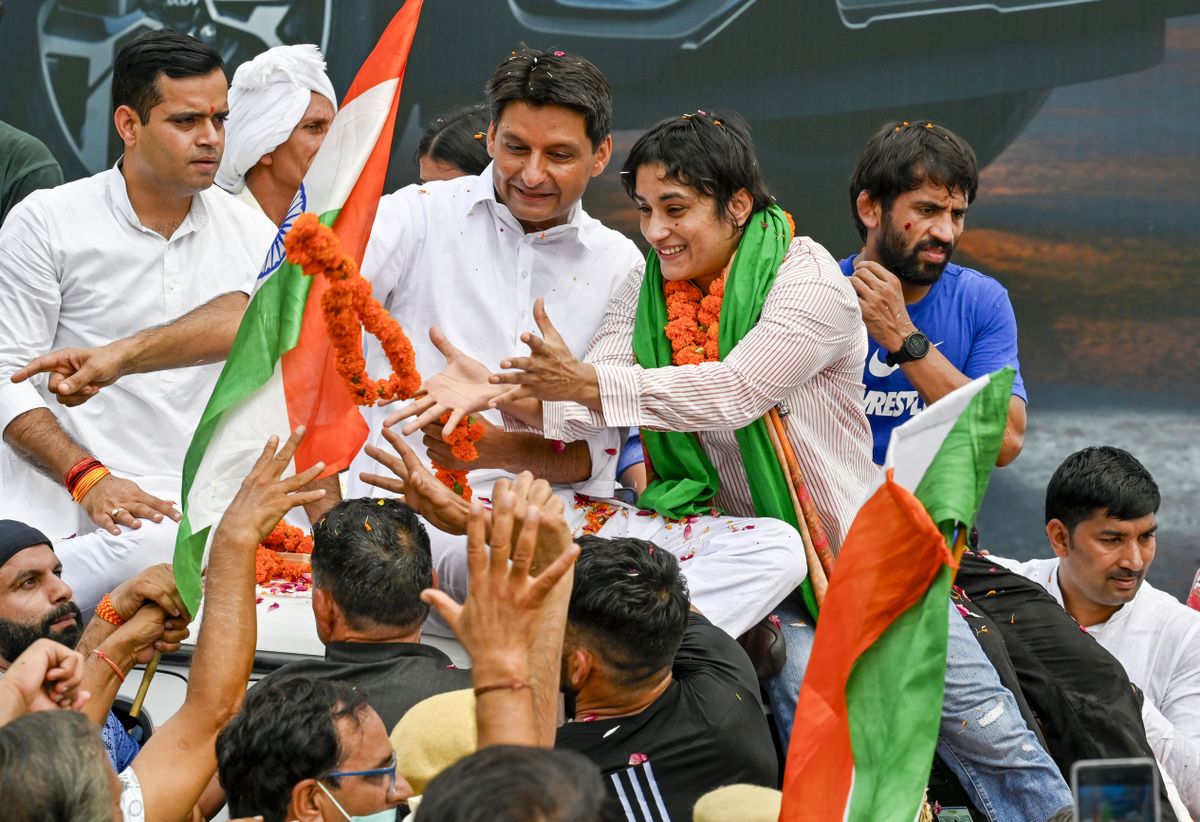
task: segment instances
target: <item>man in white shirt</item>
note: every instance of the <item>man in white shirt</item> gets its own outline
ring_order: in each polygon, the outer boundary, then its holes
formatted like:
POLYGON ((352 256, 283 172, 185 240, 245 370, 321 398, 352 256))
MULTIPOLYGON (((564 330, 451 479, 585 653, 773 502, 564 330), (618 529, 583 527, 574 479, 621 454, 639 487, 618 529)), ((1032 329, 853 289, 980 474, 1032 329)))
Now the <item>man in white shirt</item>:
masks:
POLYGON ((991 557, 995 561, 1041 584, 1091 636, 1122 663, 1131 681, 1145 692, 1142 713, 1149 744, 1192 815, 1200 817, 1200 614, 1144 581, 1155 555, 1156 513, 1161 500, 1158 488, 1148 471, 1131 455, 1117 447, 1089 447, 1068 457, 1052 476, 1046 492, 1046 532, 1056 558, 1021 562, 991 557))
MULTIPOLYGON (((0 234, 0 307, 7 331, 0 340, 0 375, 7 378, 39 354, 66 346, 95 346, 154 323, 165 323, 246 282, 259 268, 276 231, 269 220, 211 186, 222 153, 227 84, 219 54, 192 38, 165 30, 149 33, 126 45, 117 56, 113 78, 114 122, 126 152, 115 167, 91 177, 32 195, 11 213, 0 234)), ((51 409, 48 402, 67 367, 50 374, 49 386, 0 379, 0 424, 7 447, 0 457, 0 515, 20 519, 50 534, 81 608, 90 609, 110 589, 147 566, 171 560, 178 514, 169 500, 179 499, 182 457, 220 368, 210 366, 131 378, 107 389, 85 407, 51 409)))

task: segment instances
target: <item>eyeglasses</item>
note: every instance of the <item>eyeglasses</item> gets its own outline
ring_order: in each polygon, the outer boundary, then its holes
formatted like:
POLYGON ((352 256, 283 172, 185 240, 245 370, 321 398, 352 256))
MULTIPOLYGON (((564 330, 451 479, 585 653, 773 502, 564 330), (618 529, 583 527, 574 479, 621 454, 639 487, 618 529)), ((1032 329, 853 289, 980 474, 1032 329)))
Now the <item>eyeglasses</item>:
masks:
POLYGON ((373 769, 329 772, 325 774, 320 778, 338 778, 352 776, 379 776, 386 775, 389 777, 388 784, 388 794, 395 792, 396 780, 397 759, 394 753, 388 766, 373 769))

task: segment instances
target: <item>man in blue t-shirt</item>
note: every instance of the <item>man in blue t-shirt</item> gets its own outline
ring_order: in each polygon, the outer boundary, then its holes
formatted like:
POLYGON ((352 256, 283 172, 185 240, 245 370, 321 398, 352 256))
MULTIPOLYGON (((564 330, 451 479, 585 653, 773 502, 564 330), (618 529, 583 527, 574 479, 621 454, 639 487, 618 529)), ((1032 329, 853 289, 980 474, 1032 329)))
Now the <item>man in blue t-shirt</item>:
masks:
POLYGON ((897 121, 884 125, 865 146, 850 181, 852 213, 865 244, 862 252, 839 263, 855 288, 869 336, 868 357, 864 367, 865 411, 872 427, 875 463, 882 464, 892 429, 959 386, 1010 364, 1016 371, 1007 427, 996 465, 1008 465, 1021 451, 1026 423, 1026 394, 1019 370, 1015 316, 1005 288, 988 275, 948 262, 964 227, 966 212, 979 187, 975 153, 963 139, 941 126, 925 121, 897 121))

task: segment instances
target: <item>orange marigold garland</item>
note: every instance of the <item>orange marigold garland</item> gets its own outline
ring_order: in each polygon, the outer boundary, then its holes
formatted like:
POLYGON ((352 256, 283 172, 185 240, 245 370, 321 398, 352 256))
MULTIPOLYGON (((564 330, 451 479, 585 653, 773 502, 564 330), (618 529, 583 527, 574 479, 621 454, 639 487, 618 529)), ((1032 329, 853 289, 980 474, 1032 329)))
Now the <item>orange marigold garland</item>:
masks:
POLYGON ((707 295, 703 295, 700 289, 689 281, 666 281, 664 286, 668 315, 665 333, 672 346, 672 361, 674 365, 698 364, 702 362, 719 360, 718 339, 720 310, 724 293, 725 271, 710 284, 707 295))
MULTIPOLYGON (((414 350, 402 328, 373 296, 370 283, 362 277, 355 262, 343 250, 337 235, 313 214, 304 214, 296 220, 284 241, 289 261, 301 267, 308 276, 325 275, 330 285, 321 302, 327 333, 335 351, 335 367, 357 405, 374 405, 378 400, 409 399, 418 391, 422 381, 416 367, 414 350), (393 370, 389 377, 376 380, 368 375, 362 351, 362 334, 364 330, 379 340, 393 370)), ((462 420, 449 439, 455 457, 466 462, 478 459, 478 453, 473 444, 484 435, 485 428, 473 418, 462 420)), ((435 477, 469 501, 471 495, 466 471, 451 471, 434 463, 435 477)))
POLYGON ((373 296, 370 283, 362 277, 354 260, 344 253, 336 234, 310 213, 298 218, 284 239, 289 261, 300 266, 308 276, 325 275, 330 286, 323 296, 321 303, 329 338, 335 350, 335 367, 358 405, 373 405, 379 399, 409 399, 415 394, 421 383, 411 344, 398 323, 373 296), (393 370, 391 376, 378 380, 372 379, 367 373, 363 355, 361 333, 364 329, 379 340, 393 370))

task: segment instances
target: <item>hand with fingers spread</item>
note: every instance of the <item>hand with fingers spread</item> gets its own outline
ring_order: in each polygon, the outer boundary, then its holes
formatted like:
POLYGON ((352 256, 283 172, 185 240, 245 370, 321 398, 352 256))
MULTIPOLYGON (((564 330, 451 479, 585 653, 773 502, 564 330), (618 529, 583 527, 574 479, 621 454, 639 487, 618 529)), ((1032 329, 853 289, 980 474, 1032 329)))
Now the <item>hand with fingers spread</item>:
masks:
POLYGON ((491 376, 491 382, 496 385, 516 386, 490 401, 490 407, 499 407, 509 403, 529 398, 547 401, 573 401, 599 410, 600 405, 599 386, 595 368, 577 359, 550 320, 545 309, 544 298, 537 298, 534 307, 534 317, 543 338, 527 332, 520 338, 530 349, 530 356, 509 358, 501 362, 501 368, 514 370, 491 376))
POLYGON ((487 409, 489 401, 503 393, 505 389, 490 383, 491 372, 483 364, 461 352, 437 327, 431 327, 429 333, 430 340, 446 359, 446 366, 442 372, 428 379, 417 393, 419 397, 389 416, 383 424, 389 428, 403 419, 416 418, 402 429, 406 436, 427 425, 434 423, 449 411, 450 417, 443 427, 446 437, 466 415, 487 409))
POLYGON ((538 536, 530 572, 536 575, 551 565, 575 542, 564 516, 565 505, 562 499, 554 494, 553 487, 545 479, 535 478, 530 471, 522 471, 512 481, 502 478, 497 481, 493 489, 494 498, 498 499, 511 492, 514 501, 512 515, 518 527, 523 525, 527 511, 531 508, 537 508, 539 516, 538 536))
POLYGON ((0 682, 17 690, 24 704, 24 712, 31 713, 36 711, 60 709, 78 710, 89 697, 88 693, 80 689, 84 667, 82 655, 58 642, 43 638, 35 641, 14 661, 0 682))
POLYGON ((120 535, 119 524, 136 530, 141 527, 140 519, 147 519, 160 523, 165 515, 176 521, 180 520, 181 515, 172 502, 158 498, 142 490, 136 483, 110 473, 97 482, 79 503, 95 524, 115 535, 120 535))
POLYGON ((471 658, 478 693, 497 683, 512 683, 513 690, 523 688, 529 674, 529 653, 534 643, 543 607, 555 586, 571 568, 578 554, 578 546, 572 544, 536 577, 529 575, 537 550, 541 513, 537 505, 525 505, 521 523, 516 519, 517 497, 509 489, 495 500, 495 507, 492 513, 490 538, 485 538, 487 514, 477 501, 472 503, 468 526, 467 549, 469 576, 469 594, 465 605, 460 605, 441 591, 428 589, 421 594, 422 600, 436 608, 451 627, 471 658))
POLYGON ((252 534, 254 546, 266 538, 286 513, 295 507, 313 503, 325 497, 324 489, 304 491, 305 486, 317 478, 324 469, 324 462, 319 462, 304 471, 287 478, 280 478, 290 463, 305 432, 304 427, 298 427, 285 444, 276 452, 279 440, 273 436, 269 440, 254 466, 243 481, 237 494, 223 516, 217 530, 219 536, 224 531, 248 541, 252 534))
POLYGON ((124 373, 124 360, 119 347, 114 344, 95 348, 69 348, 57 350, 36 358, 12 375, 11 380, 15 383, 27 380, 39 373, 50 373, 48 387, 62 405, 77 406, 92 398, 103 388, 116 382, 124 373))
POLYGON ((857 294, 864 322, 870 336, 888 351, 898 351, 908 336, 917 330, 908 313, 900 279, 877 262, 860 259, 856 261, 851 283, 857 294))
POLYGON ((438 481, 400 435, 385 427, 382 434, 396 452, 391 453, 370 445, 366 446, 366 454, 391 471, 391 476, 368 473, 360 473, 360 479, 370 485, 398 494, 403 501, 433 526, 446 533, 461 535, 466 533, 470 507, 468 502, 438 481))

